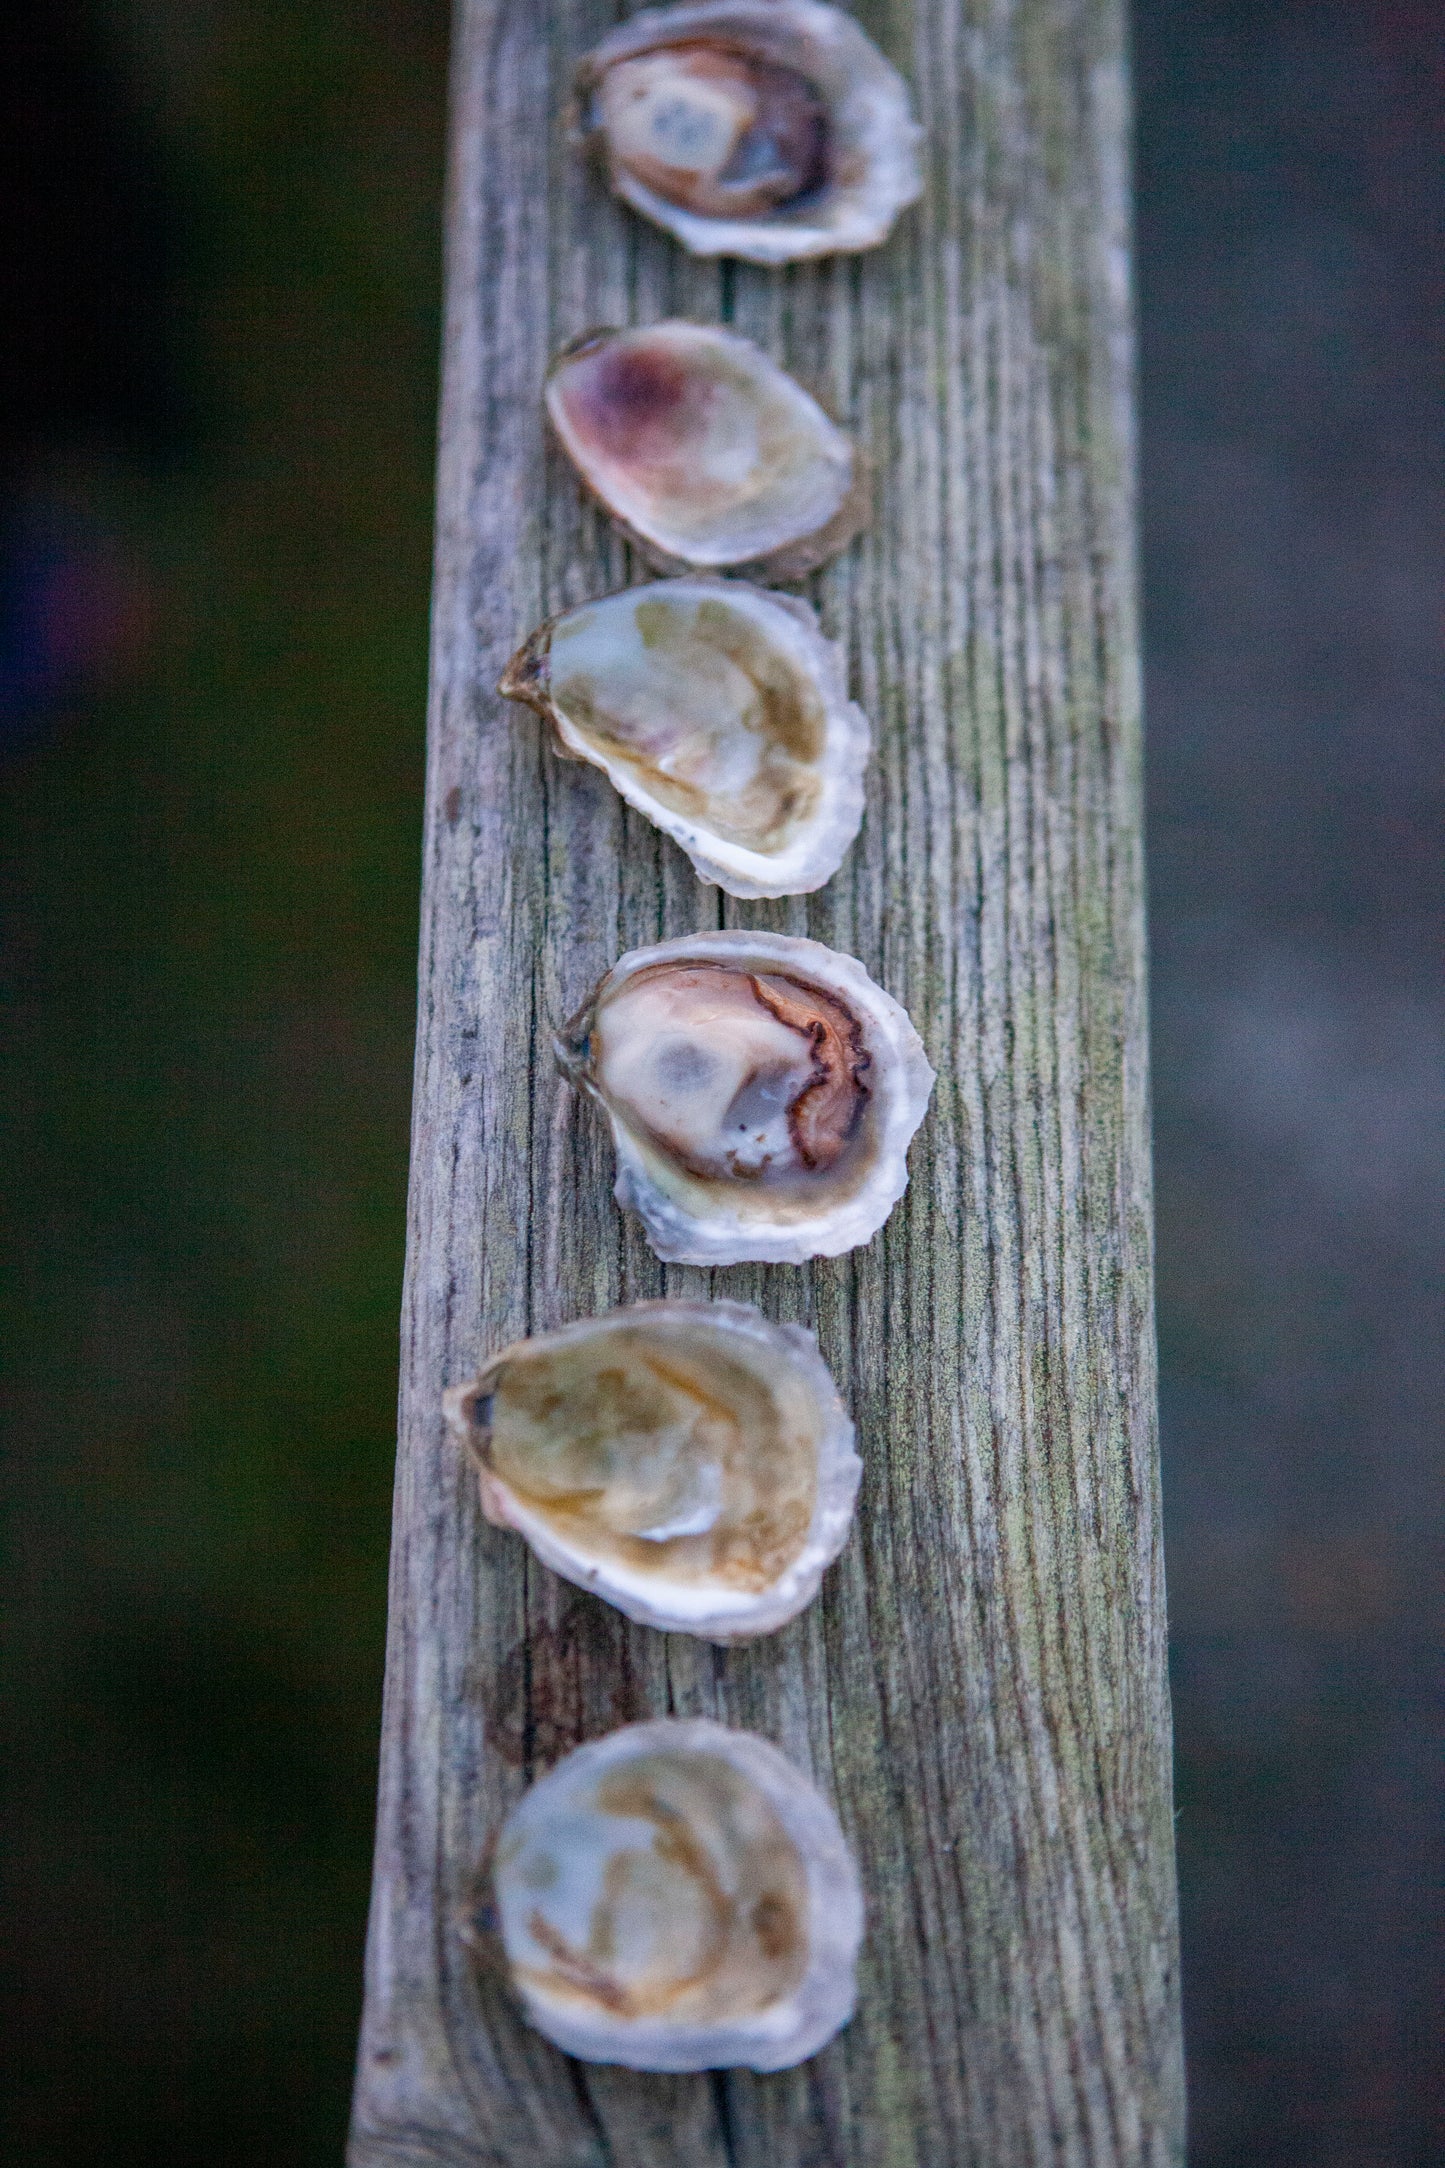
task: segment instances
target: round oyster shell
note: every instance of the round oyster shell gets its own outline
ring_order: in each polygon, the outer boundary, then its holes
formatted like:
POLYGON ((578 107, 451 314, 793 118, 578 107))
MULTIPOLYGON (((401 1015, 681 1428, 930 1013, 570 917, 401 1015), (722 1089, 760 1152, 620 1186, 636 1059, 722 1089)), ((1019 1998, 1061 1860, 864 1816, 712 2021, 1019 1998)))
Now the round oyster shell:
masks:
POLYGON ((575 132, 603 158, 612 187, 634 209, 670 231, 694 255, 730 255, 766 265, 875 246, 886 237, 900 211, 921 194, 920 140, 903 79, 849 16, 819 0, 699 0, 637 14, 609 34, 580 65, 575 132))
POLYGON ((709 1721, 664 1719, 623 1728, 570 1754, 527 1792, 500 1830, 491 1870, 496 1917, 511 1976, 532 2025, 564 2050, 583 2059, 661 2073, 744 2067, 764 2072, 791 2067, 817 2052, 852 2016, 864 1912, 859 1877, 834 1812, 808 1780, 768 1741, 709 1721))
POLYGON ((571 342, 553 361, 544 394, 549 418, 578 475, 655 568, 665 571, 753 566, 770 578, 799 577, 834 556, 867 522, 867 492, 860 462, 849 439, 805 390, 751 341, 726 329, 673 320, 631 330, 599 329, 571 342))
POLYGON ((639 1213, 652 1248, 666 1261, 712 1266, 747 1261, 799 1262, 842 1253, 872 1238, 907 1185, 906 1151, 927 1107, 935 1076, 905 1011, 851 958, 810 940, 762 932, 702 932, 623 955, 555 1043, 562 1072, 599 1102, 609 1117, 617 1158, 616 1200, 639 1213))
POLYGON ((727 1644, 777 1630, 806 1606, 846 1540, 861 1470, 849 1421, 811 1335, 797 1326, 772 1324, 747 1304, 658 1301, 626 1307, 517 1344, 494 1357, 475 1380, 445 1395, 447 1422, 480 1464, 482 1508, 493 1524, 518 1531, 546 1565, 644 1624, 727 1644))
POLYGON ((841 650, 823 637, 809 606, 735 581, 675 579, 629 590, 554 617, 536 631, 508 665, 498 691, 533 706, 549 723, 558 752, 599 766, 623 797, 683 847, 701 878, 743 897, 775 897, 814 891, 835 873, 860 824, 870 736, 867 719, 847 697, 841 650))

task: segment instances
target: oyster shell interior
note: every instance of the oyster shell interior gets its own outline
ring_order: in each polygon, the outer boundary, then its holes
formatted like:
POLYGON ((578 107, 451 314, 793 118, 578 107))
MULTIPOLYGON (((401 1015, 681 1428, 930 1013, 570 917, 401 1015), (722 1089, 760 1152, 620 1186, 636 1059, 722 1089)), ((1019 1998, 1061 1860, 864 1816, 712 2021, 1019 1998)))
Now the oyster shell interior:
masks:
POLYGON ((827 178, 828 114, 818 90, 801 72, 739 45, 686 34, 680 39, 618 60, 602 69, 595 92, 597 117, 614 169, 673 205, 713 218, 752 219, 819 188, 827 178))
POLYGON ((805 939, 761 933, 720 932, 695 935, 627 955, 613 968, 557 1044, 564 1071, 608 1112, 618 1156, 617 1199, 639 1212, 656 1252, 670 1261, 717 1264, 755 1258, 797 1262, 846 1250, 871 1237, 907 1184, 906 1153, 935 1079, 907 1015, 852 959, 805 939))
POLYGON ((566 347, 551 367, 545 395, 549 418, 584 483, 660 569, 758 566, 776 578, 803 573, 835 554, 865 523, 866 505, 859 464, 851 442, 808 393, 753 342, 728 330, 676 320, 630 330, 597 330, 566 347))
POLYGON ((812 1787, 767 1741, 711 1723, 662 1720, 625 1728, 570 1755, 527 1793, 502 1828, 492 1864, 496 1909, 511 1975, 534 2025, 573 2055, 642 2069, 683 2071, 717 2067, 784 2068, 815 2052, 851 2016, 862 1911, 857 1875, 833 1813, 812 1787))
POLYGON ((447 1395, 448 1419, 480 1464, 483 1508, 490 1520, 522 1533, 545 1563, 645 1623, 729 1642, 776 1629, 805 1606, 847 1535, 860 1470, 850 1424, 810 1335, 793 1326, 774 1326, 748 1305, 667 1301, 633 1305, 521 1343, 495 1357, 475 1381, 447 1395))
POLYGON ((846 697, 840 650, 823 638, 808 606, 735 581, 675 579, 633 589, 565 613, 540 628, 511 661, 498 690, 535 707, 549 723, 559 751, 601 767, 624 797, 684 848, 701 877, 743 896, 774 896, 814 890, 832 876, 859 827, 870 738, 866 718, 846 697))
POLYGON ((805 1198, 816 1176, 839 1174, 841 1162, 859 1158, 872 1095, 859 1021, 827 992, 783 972, 704 961, 660 965, 632 976, 598 1015, 597 1079, 627 1121, 659 1144, 675 1163, 701 1182, 735 1181, 764 1186, 781 1199, 805 1198))
POLYGON ((697 254, 737 256, 766 264, 873 246, 885 238, 900 210, 920 194, 919 135, 903 80, 851 17, 819 0, 684 0, 684 4, 644 11, 613 30, 583 62, 578 77, 578 134, 601 153, 614 191, 697 254))

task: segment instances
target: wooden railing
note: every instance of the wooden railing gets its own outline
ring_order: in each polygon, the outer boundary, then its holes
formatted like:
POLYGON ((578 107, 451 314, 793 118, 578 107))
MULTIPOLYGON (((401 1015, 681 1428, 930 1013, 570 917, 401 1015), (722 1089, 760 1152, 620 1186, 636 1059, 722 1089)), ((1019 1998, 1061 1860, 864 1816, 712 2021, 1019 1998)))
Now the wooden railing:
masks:
POLYGON ((779 272, 698 262, 615 205, 569 153, 558 120, 573 62, 612 19, 601 0, 461 0, 456 44, 420 1002, 397 1494, 375 1892, 351 2159, 355 2168, 465 2162, 520 2168, 998 2168, 1178 2162, 1182 2108, 1155 1410, 1140 818, 1126 83, 1121 0, 870 0, 856 12, 910 79, 927 134, 927 193, 877 253, 779 272), (821 894, 780 904, 723 901, 589 769, 556 765, 533 718, 492 691, 517 639, 550 611, 626 584, 633 565, 544 438, 539 390, 550 352, 583 328, 681 315, 735 323, 816 388, 866 445, 877 483, 874 527, 809 587, 879 738, 861 840, 821 894), (488 1834, 530 1780, 575 1743, 636 1716, 706 1712, 774 1739, 834 1800, 863 1867, 870 1907, 857 2018, 833 2046, 797 2072, 664 2078, 569 2062, 529 2029, 459 1930, 488 1834), (781 1634, 730 1652, 644 1629, 557 1581, 479 1516, 474 1478, 442 1430, 441 1392, 502 1343, 578 1315, 660 1292, 732 1294, 812 1326, 855 1414, 865 1469, 858 1526, 816 1605, 781 1634), (719 922, 809 933, 853 954, 909 1008, 940 1076, 904 1201, 868 1248, 813 1267, 663 1268, 616 1205, 603 1130, 554 1072, 548 1034, 624 949, 719 922))

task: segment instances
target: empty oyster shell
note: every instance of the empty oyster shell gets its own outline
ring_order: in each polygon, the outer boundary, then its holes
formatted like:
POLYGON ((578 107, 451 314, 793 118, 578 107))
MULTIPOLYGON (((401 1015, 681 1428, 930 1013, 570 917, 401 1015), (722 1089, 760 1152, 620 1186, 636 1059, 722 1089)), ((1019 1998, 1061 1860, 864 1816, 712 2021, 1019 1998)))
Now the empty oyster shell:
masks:
POLYGON ((632 330, 595 330, 561 350, 548 375, 545 398, 550 421, 585 485, 658 569, 669 571, 754 565, 771 578, 800 577, 838 552, 867 521, 866 485, 852 443, 802 387, 750 340, 727 330, 676 320, 632 330))
POLYGON ((816 890, 835 872, 860 823, 870 735, 866 718, 847 698, 840 650, 822 635, 808 606, 735 581, 676 579, 629 590, 552 618, 533 634, 507 667, 498 691, 532 705, 548 721, 559 752, 600 766, 624 798, 683 847, 700 876, 737 895, 770 898, 816 890))
POLYGON ((591 2061, 673 2072, 743 2066, 764 2072, 792 2066, 820 2049, 852 2016, 864 1910, 858 1875, 834 1813, 814 1787, 768 1741, 709 1721, 664 1719, 623 1728, 570 1754, 526 1793, 500 1830, 491 1870, 496 1913, 508 1966, 532 2024, 565 2051, 591 2061))
POLYGON ((519 1531, 546 1565, 643 1623, 727 1643, 774 1631, 807 1606, 848 1534, 861 1466, 852 1448, 853 1429, 811 1335, 796 1326, 777 1326, 747 1304, 658 1301, 623 1308, 517 1344, 494 1357, 475 1380, 445 1395, 447 1422, 480 1464, 483 1511, 494 1524, 519 1531))
POLYGON ((921 194, 920 139, 902 78, 849 16, 819 0, 700 0, 637 14, 609 34, 583 62, 578 75, 577 134, 602 154, 614 191, 698 255, 730 255, 766 265, 873 246, 884 240, 899 212, 921 194))
POLYGON ((935 1076, 905 1011, 852 958, 809 940, 762 932, 700 932, 621 957, 555 1043, 563 1073, 600 1103, 609 1117, 617 1158, 616 1200, 639 1213, 653 1250, 665 1261, 715 1265, 751 1260, 794 1262, 841 1253, 871 1239, 907 1185, 906 1151, 927 1107, 935 1076))

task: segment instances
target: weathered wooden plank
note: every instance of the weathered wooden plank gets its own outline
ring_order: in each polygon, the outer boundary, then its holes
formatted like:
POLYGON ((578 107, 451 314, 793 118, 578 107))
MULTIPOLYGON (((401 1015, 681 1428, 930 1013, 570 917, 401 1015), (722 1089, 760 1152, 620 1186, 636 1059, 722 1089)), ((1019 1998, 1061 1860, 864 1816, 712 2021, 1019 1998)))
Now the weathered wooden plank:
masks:
POLYGON ((489 2162, 505 2168, 969 2168, 1178 2161, 1182 2118, 1154 1403, 1121 0, 870 0, 858 13, 913 81, 929 140, 927 198, 877 255, 777 273, 697 264, 611 204, 569 158, 556 121, 573 60, 612 18, 601 0, 462 0, 458 23, 415 1126, 380 1824, 352 2158, 355 2168, 489 2162), (490 690, 516 639, 545 613, 627 582, 633 567, 543 439, 538 392, 549 351, 583 327, 681 313, 736 322, 796 370, 857 428, 879 476, 874 531, 810 587, 880 734, 862 839, 822 895, 779 905, 725 903, 590 770, 554 763, 533 720, 490 690), (644 1713, 707 1713, 773 1737, 833 1795, 864 1865, 871 1908, 858 2018, 835 2046, 798 2073, 661 2079, 571 2064, 520 2024, 499 1981, 476 1975, 456 1925, 489 1830, 534 1774, 578 1740, 644 1713), (578 1314, 658 1292, 734 1294, 813 1325, 855 1411, 866 1468, 858 1530, 817 1605, 780 1636, 731 1653, 646 1631, 560 1584, 479 1517, 474 1483, 442 1433, 440 1392, 498 1344, 578 1314), (848 948, 909 1007, 941 1076, 904 1203, 866 1251, 810 1268, 663 1269, 611 1202, 611 1150, 553 1071, 547 1036, 619 952, 641 942, 715 923, 765 924, 848 948))

